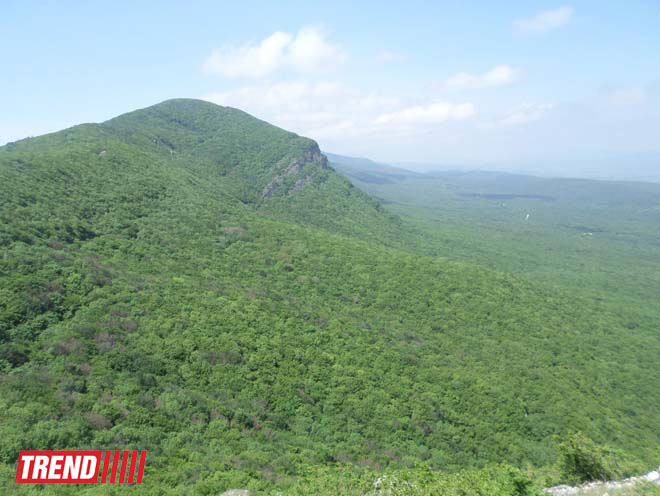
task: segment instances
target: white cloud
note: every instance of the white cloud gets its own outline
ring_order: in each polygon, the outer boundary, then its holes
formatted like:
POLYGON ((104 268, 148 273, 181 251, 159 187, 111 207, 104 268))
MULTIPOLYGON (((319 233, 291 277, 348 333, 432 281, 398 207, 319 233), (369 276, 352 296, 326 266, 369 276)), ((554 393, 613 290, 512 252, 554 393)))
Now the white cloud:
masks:
POLYGON ((248 86, 224 92, 218 92, 207 95, 203 98, 218 104, 234 106, 258 115, 266 115, 270 116, 288 114, 301 116, 306 114, 308 120, 310 115, 326 114, 337 104, 343 100, 351 97, 349 90, 339 83, 333 82, 326 82, 310 83, 299 81, 285 81, 274 84, 267 85, 248 86))
POLYGON ((517 31, 525 33, 543 33, 563 26, 570 21, 574 11, 573 7, 569 6, 564 6, 556 9, 541 11, 532 17, 520 19, 514 21, 514 27, 517 31))
POLYGON ((324 34, 317 28, 311 27, 307 27, 300 30, 295 38, 293 39, 289 48, 288 61, 292 66, 302 72, 313 72, 327 65, 333 66, 343 63, 346 59, 346 55, 341 48, 326 41, 324 34))
POLYGON ((424 124, 434 124, 451 120, 460 120, 474 115, 475 111, 474 106, 470 103, 454 104, 447 102, 434 102, 427 105, 416 105, 408 107, 392 112, 379 115, 374 121, 375 124, 403 124, 407 125, 424 124))
POLYGON ((472 103, 457 104, 435 101, 423 104, 412 105, 399 98, 373 92, 364 93, 336 82, 329 81, 312 83, 301 81, 287 81, 278 83, 247 86, 233 90, 208 94, 203 98, 218 104, 237 107, 281 127, 315 139, 331 138, 344 140, 359 137, 378 140, 388 136, 408 135, 423 131, 436 124, 452 120, 459 120, 469 117, 476 112, 472 103))
POLYGON ((290 45, 292 37, 289 33, 276 32, 256 45, 248 43, 239 47, 231 46, 225 46, 220 49, 214 50, 204 63, 204 71, 211 73, 217 73, 227 77, 258 77, 266 75, 280 68, 282 64, 286 48, 290 45))
POLYGON ((247 43, 240 46, 227 45, 213 51, 203 64, 203 71, 229 77, 258 78, 270 75, 278 71, 287 69, 302 73, 326 72, 346 61, 346 55, 340 47, 327 41, 324 32, 318 28, 309 26, 301 29, 294 35, 284 32, 276 32, 258 43, 247 43))
POLYGON ((277 83, 244 87, 224 92, 211 93, 202 98, 218 104, 237 107, 281 127, 316 139, 329 135, 336 135, 341 132, 352 133, 356 121, 366 113, 373 112, 372 107, 382 108, 393 103, 387 99, 374 94, 361 95, 340 83, 329 81, 312 83, 300 81, 286 81, 277 83))
POLYGON ((440 87, 449 91, 457 91, 475 89, 479 89, 504 85, 512 83, 516 79, 517 71, 508 65, 498 65, 491 70, 483 74, 475 75, 463 72, 455 75, 445 81, 440 87))
POLYGON ((510 125, 517 125, 524 124, 536 121, 544 117, 544 115, 555 108, 555 105, 551 103, 523 103, 510 110, 504 117, 499 120, 499 124, 510 125))

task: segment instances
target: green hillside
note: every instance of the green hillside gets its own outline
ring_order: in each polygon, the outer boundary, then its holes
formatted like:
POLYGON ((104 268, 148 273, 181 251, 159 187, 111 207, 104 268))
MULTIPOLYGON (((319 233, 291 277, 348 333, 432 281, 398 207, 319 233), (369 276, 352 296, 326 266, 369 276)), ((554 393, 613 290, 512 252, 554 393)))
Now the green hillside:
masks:
POLYGON ((602 181, 564 178, 547 178, 492 172, 474 171, 470 172, 450 171, 411 175, 401 179, 400 169, 380 165, 379 175, 388 181, 366 181, 355 175, 369 168, 357 169, 354 160, 332 164, 362 189, 378 199, 388 210, 404 219, 407 225, 414 226, 426 242, 421 244, 429 254, 441 254, 457 260, 468 260, 535 281, 562 287, 598 302, 605 302, 615 312, 628 314, 631 326, 637 326, 643 319, 650 333, 657 334, 658 322, 657 295, 660 289, 660 185, 651 183, 602 181))
MULTIPOLYGON (((147 494, 216 494, 233 487, 298 494, 365 494, 384 471, 446 493, 487 494, 528 494, 526 477, 555 471, 560 440, 575 431, 618 451, 622 472, 656 466, 660 436, 657 315, 645 312, 633 326, 627 313, 574 289, 475 263, 438 241, 422 223, 402 221, 329 167, 316 144, 236 110, 193 100, 173 100, 98 124, 88 124, 0 147, 0 448, 2 494, 46 493, 12 484, 19 449, 148 449, 145 485, 133 488, 147 494)), ((115 494, 98 485, 87 493, 115 494)))

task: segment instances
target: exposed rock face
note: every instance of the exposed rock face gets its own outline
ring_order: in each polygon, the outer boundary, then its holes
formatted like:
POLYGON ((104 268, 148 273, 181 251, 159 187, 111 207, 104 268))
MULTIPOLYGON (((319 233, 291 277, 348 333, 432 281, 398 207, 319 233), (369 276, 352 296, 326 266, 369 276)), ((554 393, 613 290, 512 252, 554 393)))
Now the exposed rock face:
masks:
POLYGON ((277 187, 276 181, 272 181, 266 186, 262 192, 262 196, 265 198, 271 198, 274 192, 277 187))
POLYGON ((220 496, 251 496, 251 492, 245 489, 231 489, 222 493, 220 496))
POLYGON ((282 186, 285 179, 292 176, 302 175, 286 193, 293 194, 301 190, 314 179, 314 170, 308 172, 312 165, 325 169, 329 169, 327 158, 321 153, 317 144, 304 152, 302 156, 292 161, 284 167, 282 172, 274 177, 272 181, 263 189, 262 194, 263 198, 271 198, 282 186))
POLYGON ((298 180, 297 180, 293 187, 290 189, 289 193, 292 194, 302 189, 313 180, 313 176, 306 176, 302 178, 298 180))
POLYGON ((660 468, 641 476, 633 477, 618 481, 613 481, 593 482, 580 486, 574 486, 562 485, 544 489, 544 492, 553 496, 567 496, 571 495, 580 496, 585 496, 601 494, 602 491, 614 491, 635 486, 641 483, 651 483, 660 486, 660 468))

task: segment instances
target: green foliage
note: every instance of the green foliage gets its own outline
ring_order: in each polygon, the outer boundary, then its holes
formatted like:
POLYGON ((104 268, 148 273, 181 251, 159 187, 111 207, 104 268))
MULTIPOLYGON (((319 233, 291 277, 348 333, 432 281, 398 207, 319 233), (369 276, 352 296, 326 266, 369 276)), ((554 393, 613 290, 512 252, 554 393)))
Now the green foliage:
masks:
POLYGON ((625 468, 625 454, 604 446, 599 446, 582 434, 576 433, 569 436, 558 445, 560 474, 564 482, 573 484, 599 480, 603 481, 616 479, 624 476, 631 475, 630 470, 625 468))
POLYGON ((416 227, 425 241, 419 245, 425 253, 442 255, 459 260, 467 260, 533 280, 569 289, 626 315, 630 330, 644 331, 654 327, 658 317, 655 295, 660 291, 660 279, 656 276, 660 267, 660 184, 543 178, 492 172, 450 172, 422 175, 371 163, 357 166, 354 158, 347 166, 344 162, 332 164, 369 194, 380 199, 386 209, 401 216, 416 227), (368 173, 370 177, 359 176, 368 173))
POLYGON ((287 494, 299 496, 329 495, 364 496, 430 496, 434 495, 455 496, 473 495, 478 496, 539 496, 543 493, 518 470, 511 466, 488 466, 480 470, 467 470, 451 475, 430 470, 424 466, 408 469, 380 473, 372 469, 342 466, 326 467, 312 467, 287 490, 287 494))
MULTIPOLYGON (((550 467, 556 463, 554 436, 579 431, 629 452, 640 466, 651 463, 660 440, 659 391, 652 386, 657 375, 658 337, 648 331, 657 320, 649 313, 631 330, 629 316, 577 292, 434 254, 427 233, 406 225, 327 166, 314 143, 233 110, 201 102, 178 99, 96 125, 85 125, 0 148, 0 410, 0 466, 11 471, 20 449, 148 449, 149 455, 142 492, 164 494, 218 494, 234 486, 259 491, 330 488, 333 482, 367 490, 385 472, 402 481, 424 480, 439 487, 484 487, 490 464, 505 462, 522 467, 550 467), (410 472, 423 461, 433 471, 410 472)), ((497 469, 502 495, 516 484, 508 469, 497 469)), ((88 488, 90 492, 113 494, 114 488, 88 488)), ((33 489, 10 487, 19 495, 33 489)))

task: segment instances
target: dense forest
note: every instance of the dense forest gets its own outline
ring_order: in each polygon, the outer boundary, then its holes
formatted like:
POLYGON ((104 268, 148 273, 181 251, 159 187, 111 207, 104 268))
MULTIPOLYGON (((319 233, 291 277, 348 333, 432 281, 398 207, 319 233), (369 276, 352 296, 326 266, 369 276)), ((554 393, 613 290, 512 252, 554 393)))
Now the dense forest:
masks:
MULTIPOLYGON (((609 207, 590 201, 602 216, 596 225, 594 210, 562 220, 543 209, 531 212, 551 222, 506 224, 498 215, 510 207, 523 217, 546 200, 515 195, 557 196, 552 193, 487 187, 483 183, 456 186, 456 178, 435 179, 426 200, 406 187, 416 180, 399 171, 335 170, 313 141, 270 125, 238 110, 194 100, 172 100, 98 124, 87 124, 0 147, 0 491, 4 494, 66 494, 73 489, 14 486, 13 475, 20 449, 145 449, 149 452, 143 485, 132 487, 141 494, 216 494, 241 486, 259 494, 383 494, 388 487, 396 494, 538 494, 539 487, 589 478, 569 461, 588 447, 601 476, 619 477, 657 466, 660 455, 658 295, 658 189, 648 186, 643 215, 628 223, 629 203, 608 193, 609 207), (611 238, 616 226, 626 226, 624 237, 611 238), (582 257, 580 243, 591 243, 590 256, 582 257), (626 262, 628 253, 640 258, 636 268, 626 262)), ((118 494, 123 487, 96 486, 78 490, 86 494, 118 494)), ((568 199, 561 208, 579 210, 568 199)))
POLYGON ((606 305, 614 312, 627 315, 631 329, 642 325, 653 335, 658 326, 657 296, 660 292, 660 184, 651 183, 538 177, 483 171, 437 171, 421 174, 361 159, 331 155, 334 166, 359 187, 380 201, 386 208, 422 232, 427 241, 423 245, 429 254, 439 254, 455 260, 467 260, 534 281, 561 287, 606 305))

